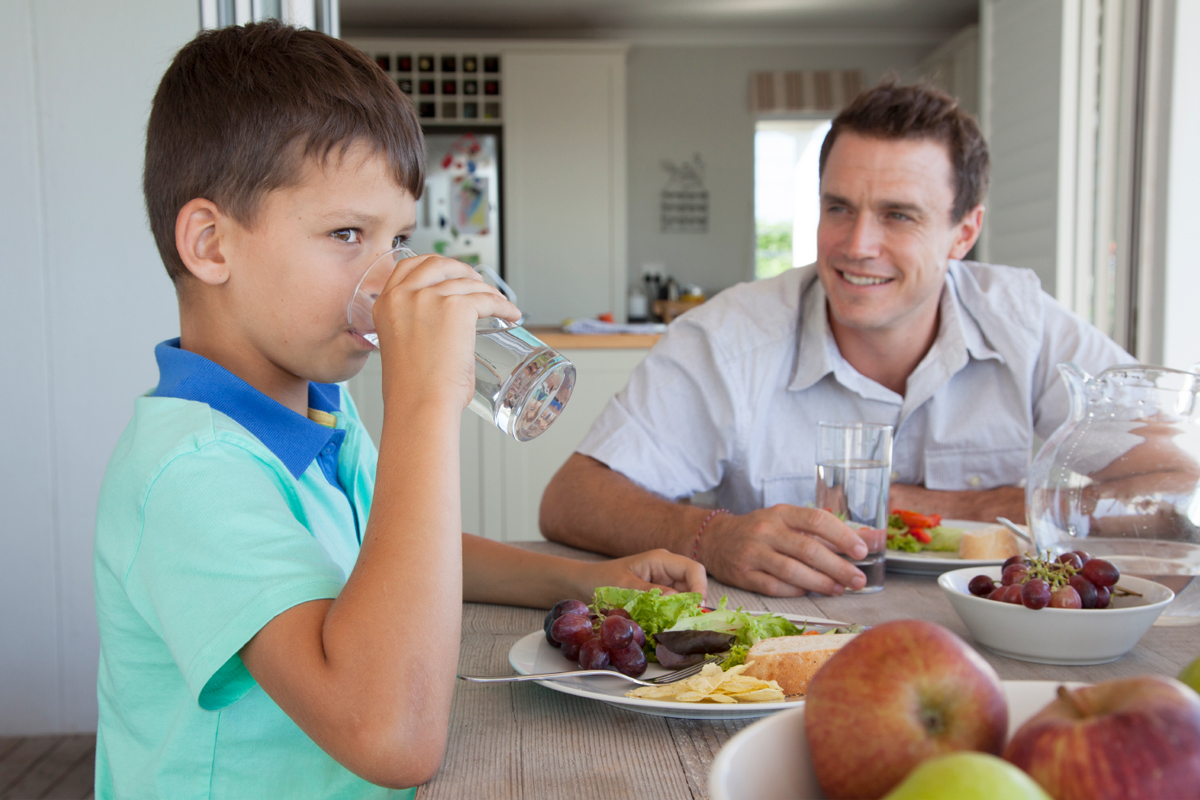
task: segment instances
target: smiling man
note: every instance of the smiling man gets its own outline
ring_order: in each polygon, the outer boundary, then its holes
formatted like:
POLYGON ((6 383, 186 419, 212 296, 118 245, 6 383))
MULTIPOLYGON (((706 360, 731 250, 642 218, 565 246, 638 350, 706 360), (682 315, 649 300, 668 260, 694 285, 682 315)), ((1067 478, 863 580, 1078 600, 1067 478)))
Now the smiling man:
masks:
POLYGON ((863 93, 835 119, 822 147, 817 263, 772 279, 733 287, 674 323, 547 488, 541 507, 541 530, 550 539, 610 554, 626 554, 658 545, 697 558, 722 582, 770 594, 837 593, 863 585, 863 575, 835 552, 865 555, 861 539, 830 514, 810 507, 816 497, 815 432, 819 420, 891 423, 895 430, 890 505, 960 519, 1023 518, 1025 476, 1035 436, 1045 438, 1067 417, 1067 398, 1055 365, 1070 360, 1093 372, 1134 359, 1043 291, 1033 271, 964 261, 982 229, 989 158, 975 121, 938 89, 886 82, 863 93), (704 491, 714 491, 721 512, 678 501, 704 491))

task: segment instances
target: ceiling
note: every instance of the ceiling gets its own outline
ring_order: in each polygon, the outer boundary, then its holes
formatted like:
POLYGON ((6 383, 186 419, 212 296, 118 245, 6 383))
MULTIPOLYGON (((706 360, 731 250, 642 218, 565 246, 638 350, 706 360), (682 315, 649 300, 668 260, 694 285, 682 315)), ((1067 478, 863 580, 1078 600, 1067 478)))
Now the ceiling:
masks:
POLYGON ((625 37, 635 40, 664 35, 748 35, 813 34, 948 35, 978 20, 979 0, 340 0, 342 35, 511 36, 604 38, 625 37))

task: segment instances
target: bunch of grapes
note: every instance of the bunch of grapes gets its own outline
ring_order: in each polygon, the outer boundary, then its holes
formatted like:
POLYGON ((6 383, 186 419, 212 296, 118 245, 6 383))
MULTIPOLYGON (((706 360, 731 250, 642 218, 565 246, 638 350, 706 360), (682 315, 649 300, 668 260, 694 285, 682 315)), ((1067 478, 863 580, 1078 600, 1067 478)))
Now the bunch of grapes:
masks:
POLYGON ((623 608, 606 609, 600 614, 592 614, 588 606, 577 600, 562 600, 549 611, 544 622, 544 630, 547 640, 552 646, 561 647, 564 656, 586 669, 604 669, 610 666, 628 676, 639 677, 646 671, 647 661, 643 648, 647 642, 644 631, 623 608))
POLYGON ((1119 569, 1109 561, 1092 557, 1086 552, 1079 550, 1061 554, 1057 559, 1014 556, 1004 562, 1000 584, 985 575, 976 575, 967 586, 972 595, 998 601, 1019 604, 1034 610, 1048 607, 1070 609, 1103 609, 1109 606, 1114 588, 1120 577, 1119 569))

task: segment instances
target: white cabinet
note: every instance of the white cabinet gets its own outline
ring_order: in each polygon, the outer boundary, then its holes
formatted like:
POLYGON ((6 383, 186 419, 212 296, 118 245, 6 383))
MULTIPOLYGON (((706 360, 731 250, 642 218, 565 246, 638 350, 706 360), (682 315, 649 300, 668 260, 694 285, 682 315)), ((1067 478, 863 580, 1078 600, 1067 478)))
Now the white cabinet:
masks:
MULTIPOLYGON (((537 521, 541 497, 552 476, 572 453, 613 394, 625 386, 632 371, 648 353, 646 349, 562 349, 563 354, 575 364, 578 373, 574 393, 561 417, 544 433, 530 442, 518 443, 472 412, 464 411, 461 443, 462 521, 464 530, 501 541, 541 540, 537 521)), ((382 377, 379 358, 372 357, 362 372, 348 383, 366 428, 377 443, 382 429, 382 377)))

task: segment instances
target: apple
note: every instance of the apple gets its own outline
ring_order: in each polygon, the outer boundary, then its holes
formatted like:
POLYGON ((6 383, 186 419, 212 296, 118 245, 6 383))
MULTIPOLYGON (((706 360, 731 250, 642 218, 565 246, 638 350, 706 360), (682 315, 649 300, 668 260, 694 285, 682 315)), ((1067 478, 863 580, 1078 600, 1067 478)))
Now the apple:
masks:
POLYGON ((974 752, 960 752, 934 758, 921 764, 894 790, 883 800, 1052 800, 1042 788, 1025 773, 1010 763, 990 754, 974 752))
POLYGON ((1200 694, 1200 657, 1198 657, 1183 669, 1177 678, 1200 694))
POLYGON ((1004 754, 1005 758, 1024 770, 1058 800, 1153 800, 1200 797, 1200 696, 1177 680, 1155 676, 1141 676, 1108 681, 1072 691, 1060 686, 1058 698, 1027 721, 1015 734, 1004 754))
POLYGON ((1009 724, 1006 698, 996 672, 982 657, 950 631, 934 623, 902 619, 869 629, 843 647, 813 677, 806 700, 805 724, 814 772, 825 794, 832 799, 877 800, 900 784, 918 764, 936 756, 970 750, 1000 755, 1009 724))

